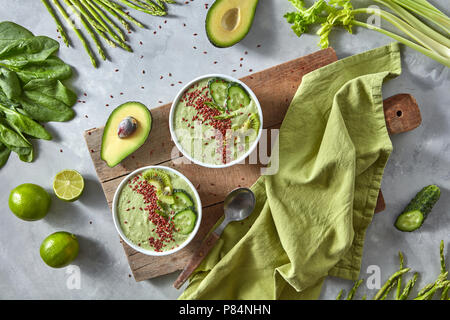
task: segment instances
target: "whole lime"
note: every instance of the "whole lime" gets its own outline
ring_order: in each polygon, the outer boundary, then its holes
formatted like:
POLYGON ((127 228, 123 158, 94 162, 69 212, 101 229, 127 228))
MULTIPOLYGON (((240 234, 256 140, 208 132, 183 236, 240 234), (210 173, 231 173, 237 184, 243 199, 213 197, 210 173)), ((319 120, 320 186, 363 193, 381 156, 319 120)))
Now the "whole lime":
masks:
POLYGON ((79 244, 76 236, 68 232, 60 231, 61 232, 56 232, 48 236, 42 243, 40 247, 40 255, 44 262, 49 266, 55 268, 61 268, 66 266, 72 262, 77 256, 79 251, 79 244))
POLYGON ((49 210, 51 203, 51 198, 47 191, 41 187, 37 185, 29 183, 19 185, 19 186, 12 190, 9 197, 9 209, 19 218, 28 221, 40 220, 46 216, 49 210))

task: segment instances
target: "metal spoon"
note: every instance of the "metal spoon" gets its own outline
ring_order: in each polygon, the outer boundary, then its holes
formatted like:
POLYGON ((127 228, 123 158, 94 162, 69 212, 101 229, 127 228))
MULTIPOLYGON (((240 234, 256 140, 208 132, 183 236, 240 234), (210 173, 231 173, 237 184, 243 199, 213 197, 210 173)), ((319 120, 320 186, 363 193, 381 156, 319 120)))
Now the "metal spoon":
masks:
POLYGON ((254 193, 249 188, 237 188, 229 193, 225 199, 224 204, 224 209, 225 217, 223 221, 211 234, 206 241, 203 242, 177 279, 174 283, 173 286, 178 289, 183 285, 192 273, 200 264, 204 258, 214 246, 225 228, 231 221, 240 221, 245 219, 253 212, 256 202, 254 193))

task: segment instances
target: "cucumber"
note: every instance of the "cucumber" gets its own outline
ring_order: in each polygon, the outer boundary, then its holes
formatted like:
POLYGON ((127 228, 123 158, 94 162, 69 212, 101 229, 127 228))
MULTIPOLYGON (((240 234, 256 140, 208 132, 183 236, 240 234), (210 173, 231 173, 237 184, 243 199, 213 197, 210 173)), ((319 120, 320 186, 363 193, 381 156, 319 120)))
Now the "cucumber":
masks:
POLYGON ((173 219, 174 224, 179 233, 186 235, 190 233, 191 233, 194 228, 196 223, 197 217, 196 213, 190 208, 189 208, 176 213, 173 219))
POLYGON ((406 232, 410 232, 416 230, 420 228, 435 204, 438 200, 440 196, 440 190, 438 186, 434 185, 430 185, 423 188, 410 202, 400 215, 396 218, 395 226, 398 230, 406 232))
POLYGON ((237 110, 242 107, 245 107, 250 104, 251 99, 250 98, 250 97, 246 91, 240 84, 233 82, 228 85, 227 100, 227 107, 230 111, 234 111, 237 110))
POLYGON ((175 202, 169 207, 176 212, 180 211, 187 208, 195 206, 192 200, 192 199, 188 193, 184 190, 180 189, 175 189, 173 193, 174 198, 175 202))
POLYGON ((211 96, 216 104, 222 108, 225 104, 227 98, 228 90, 228 83, 226 80, 219 78, 213 78, 209 80, 208 85, 211 96))

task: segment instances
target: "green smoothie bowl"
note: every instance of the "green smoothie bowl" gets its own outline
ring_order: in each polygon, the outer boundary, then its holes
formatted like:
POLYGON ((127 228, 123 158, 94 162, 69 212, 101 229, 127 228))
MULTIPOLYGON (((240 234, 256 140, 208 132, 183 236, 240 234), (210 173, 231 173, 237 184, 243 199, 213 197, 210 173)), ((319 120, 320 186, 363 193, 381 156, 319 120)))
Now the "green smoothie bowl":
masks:
POLYGON ((263 120, 262 111, 257 97, 246 84, 239 80, 226 75, 218 74, 209 74, 197 78, 186 84, 179 92, 171 106, 169 118, 169 127, 172 139, 179 150, 187 159, 196 164, 210 168, 219 168, 228 167, 241 162, 251 154, 256 147, 261 136, 263 120))
POLYGON ((187 246, 195 236, 201 223, 202 209, 200 198, 194 186, 185 176, 172 168, 161 166, 149 166, 138 169, 131 173, 121 182, 114 195, 112 210, 114 224, 120 236, 130 247, 144 254, 154 256, 168 255, 176 252, 187 246))

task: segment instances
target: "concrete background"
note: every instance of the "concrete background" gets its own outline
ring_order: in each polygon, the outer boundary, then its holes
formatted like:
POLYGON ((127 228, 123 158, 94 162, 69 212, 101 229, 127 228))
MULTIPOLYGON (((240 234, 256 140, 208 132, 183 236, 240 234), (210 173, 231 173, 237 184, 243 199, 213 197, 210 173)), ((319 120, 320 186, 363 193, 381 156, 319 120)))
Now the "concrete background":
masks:
MULTIPOLYGON (((0 228, 0 299, 174 299, 181 293, 170 286, 177 275, 173 274, 138 283, 130 276, 130 270, 116 232, 103 194, 83 138, 83 130, 103 125, 113 107, 130 100, 141 101, 152 108, 171 101, 181 86, 178 81, 186 82, 195 77, 208 73, 223 73, 238 77, 293 59, 317 51, 318 36, 313 35, 295 36, 282 16, 293 8, 286 0, 270 0, 260 1, 252 29, 241 43, 226 49, 215 48, 208 41, 204 31, 205 3, 212 4, 212 0, 195 0, 188 4, 170 5, 170 15, 162 18, 150 16, 131 10, 132 14, 147 25, 148 30, 135 30, 129 40, 135 52, 131 54, 118 49, 106 49, 112 61, 102 62, 97 70, 92 67, 87 56, 75 35, 69 32, 74 48, 61 47, 59 56, 74 67, 75 74, 71 84, 85 103, 75 104, 77 116, 69 123, 52 123, 47 125, 55 137, 53 141, 36 143, 38 154, 36 161, 31 164, 20 162, 14 154, 0 173, 0 213, 2 217, 0 228), (85 195, 76 203, 67 203, 54 199, 51 211, 45 219, 32 223, 19 220, 10 212, 7 204, 10 190, 21 183, 29 182, 39 184, 50 191, 54 175, 64 168, 73 168, 82 173, 86 180, 85 195), (81 270, 81 288, 70 290, 67 285, 70 269, 51 269, 42 262, 38 252, 41 241, 48 235, 59 230, 71 231, 79 236, 81 248, 80 256, 74 263, 81 270), (241 57, 243 66, 239 67, 241 57)), ((434 280, 439 272, 439 240, 444 239, 449 247, 450 216, 448 212, 450 205, 450 94, 449 69, 420 54, 402 46, 403 74, 384 86, 384 97, 403 92, 414 94, 423 115, 423 124, 412 132, 392 137, 394 150, 387 166, 382 186, 388 210, 377 215, 367 232, 361 276, 368 279, 367 268, 373 264, 380 268, 382 282, 398 268, 397 251, 404 251, 407 265, 420 273, 418 287, 434 280), (400 233, 392 227, 397 215, 422 186, 432 183, 438 184, 442 190, 441 199, 422 228, 414 233, 400 233)), ((24 26, 37 35, 57 36, 55 24, 39 0, 10 1, 0 0, 0 21, 11 20, 24 26)), ((391 39, 371 31, 358 28, 356 34, 351 35, 342 30, 333 31, 330 42, 340 58, 365 51, 389 43, 391 39)), ((334 299, 341 288, 350 289, 352 282, 328 277, 322 293, 322 299, 334 299)), ((445 0, 431 0, 434 4, 450 15, 450 4, 445 0)), ((365 293, 371 298, 376 292, 363 283, 357 297, 365 293)))

